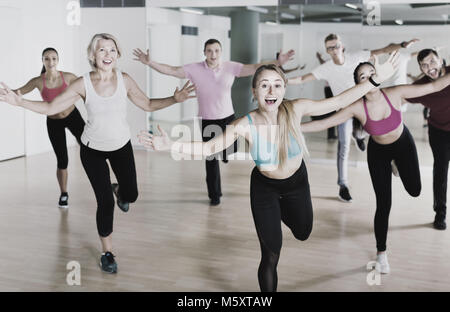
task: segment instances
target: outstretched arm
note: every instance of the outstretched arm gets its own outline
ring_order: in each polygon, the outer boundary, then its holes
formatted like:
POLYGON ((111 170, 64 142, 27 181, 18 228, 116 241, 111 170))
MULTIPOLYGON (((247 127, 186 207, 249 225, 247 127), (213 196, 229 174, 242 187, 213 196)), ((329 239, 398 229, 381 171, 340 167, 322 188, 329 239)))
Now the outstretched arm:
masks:
POLYGON ((206 142, 194 141, 196 142, 188 142, 172 141, 164 130, 158 125, 160 135, 151 134, 146 131, 141 131, 138 137, 141 144, 150 149, 158 151, 167 150, 173 151, 171 152, 189 154, 195 156, 208 156, 213 155, 223 150, 232 145, 239 136, 246 137, 245 129, 242 125, 243 121, 243 117, 234 121, 226 127, 226 130, 221 134, 206 142))
POLYGON ((8 86, 1 82, 2 87, 0 90, 0 100, 16 106, 20 106, 35 112, 47 115, 53 115, 62 112, 68 108, 81 98, 85 98, 85 92, 83 79, 81 76, 72 83, 50 103, 42 101, 31 101, 23 99, 22 95, 19 91, 18 94, 14 93, 8 86))
POLYGON ((141 50, 138 48, 133 50, 133 55, 135 56, 134 60, 140 61, 142 63, 149 66, 160 73, 171 76, 183 79, 187 77, 186 76, 184 70, 182 66, 173 66, 156 62, 150 59, 149 53, 149 49, 147 49, 147 53, 145 53, 141 50))
POLYGON ((305 75, 292 78, 289 78, 288 81, 288 85, 292 85, 301 84, 310 81, 316 80, 316 77, 311 73, 309 73, 305 75))
POLYGON ((432 82, 424 84, 398 85, 392 88, 394 92, 395 92, 404 99, 409 98, 414 98, 423 96, 431 93, 438 92, 450 85, 450 73, 432 82))
POLYGON ((37 88, 37 79, 41 78, 39 77, 35 77, 30 80, 23 86, 17 89, 11 90, 13 91, 17 94, 19 94, 20 91, 20 94, 24 95, 30 92, 36 88, 37 88))
POLYGON ((369 51, 371 52, 371 57, 374 55, 386 54, 400 49, 401 48, 407 48, 411 46, 413 44, 419 41, 419 39, 411 39, 413 40, 406 41, 396 44, 397 43, 392 43, 387 46, 383 48, 373 50, 369 51))
POLYGON ((258 68, 263 65, 274 64, 278 66, 282 66, 287 62, 292 59, 295 54, 295 51, 291 49, 286 53, 280 53, 283 51, 280 51, 279 55, 277 60, 270 61, 258 63, 259 64, 244 64, 238 77, 244 77, 252 75, 256 72, 257 68, 258 68))
POLYGON ((324 119, 303 123, 301 125, 301 129, 303 133, 321 131, 340 124, 351 118, 355 116, 354 112, 359 102, 359 100, 351 105, 343 109, 329 117, 324 119))
MULTIPOLYGON (((354 102, 375 87, 369 80, 365 81, 365 82, 358 84, 351 88, 336 96, 316 101, 308 99, 300 99, 294 100, 295 107, 300 116, 307 115, 321 115, 344 107, 354 102)), ((389 78, 395 71, 398 64, 398 53, 394 52, 384 64, 379 65, 376 56, 375 59, 376 74, 372 77, 375 82, 380 83, 389 78)))
POLYGON ((195 95, 189 95, 195 90, 195 86, 188 81, 186 83, 180 91, 177 86, 173 96, 165 98, 155 99, 151 99, 147 97, 145 93, 141 90, 135 81, 127 74, 123 73, 125 84, 127 88, 127 93, 130 100, 137 106, 144 110, 144 111, 151 112, 159 110, 174 104, 183 102, 188 99, 196 97, 195 95))

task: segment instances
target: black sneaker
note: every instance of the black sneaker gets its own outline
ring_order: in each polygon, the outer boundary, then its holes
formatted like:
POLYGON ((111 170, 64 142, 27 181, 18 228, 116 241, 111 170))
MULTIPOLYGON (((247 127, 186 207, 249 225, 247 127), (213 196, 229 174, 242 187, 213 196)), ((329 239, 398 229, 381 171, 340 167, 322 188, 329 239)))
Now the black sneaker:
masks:
POLYGON ((361 139, 355 138, 355 143, 357 144, 355 144, 359 151, 363 152, 364 150, 365 152, 366 147, 364 139, 361 139))
POLYGON ((115 260, 114 259, 115 256, 110 252, 107 252, 102 254, 100 264, 102 271, 108 273, 117 273, 117 264, 115 260))
POLYGON ((228 163, 228 159, 222 159, 223 163, 227 164, 228 163))
POLYGON ((216 206, 220 204, 220 198, 214 198, 210 200, 210 206, 216 206))
POLYGON ((433 227, 438 230, 445 230, 446 228, 445 216, 444 216, 441 214, 437 213, 435 217, 435 219, 433 223, 433 227))
POLYGON ((64 193, 61 193, 59 200, 58 207, 60 208, 64 208, 64 209, 68 208, 68 193, 66 192, 62 192, 64 193))
POLYGON ((340 188, 339 195, 339 199, 345 202, 352 202, 352 197, 350 195, 348 188, 345 186, 341 186, 340 188))
POLYGON ((119 186, 117 183, 112 183, 111 185, 113 192, 115 195, 117 199, 117 204, 122 211, 127 212, 128 212, 129 208, 129 203, 121 200, 118 192, 119 186))

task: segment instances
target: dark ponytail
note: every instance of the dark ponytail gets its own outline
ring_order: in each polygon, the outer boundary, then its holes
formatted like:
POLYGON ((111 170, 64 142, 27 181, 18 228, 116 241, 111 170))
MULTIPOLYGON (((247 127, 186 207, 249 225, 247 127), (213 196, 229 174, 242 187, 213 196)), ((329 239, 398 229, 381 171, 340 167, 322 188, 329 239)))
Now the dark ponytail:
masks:
MULTIPOLYGON (((57 50, 51 47, 47 47, 49 48, 44 49, 42 53, 42 58, 43 58, 45 53, 49 51, 53 51, 59 56, 57 51, 55 51, 57 50)), ((41 71, 41 75, 46 72, 46 71, 44 64, 41 71)))

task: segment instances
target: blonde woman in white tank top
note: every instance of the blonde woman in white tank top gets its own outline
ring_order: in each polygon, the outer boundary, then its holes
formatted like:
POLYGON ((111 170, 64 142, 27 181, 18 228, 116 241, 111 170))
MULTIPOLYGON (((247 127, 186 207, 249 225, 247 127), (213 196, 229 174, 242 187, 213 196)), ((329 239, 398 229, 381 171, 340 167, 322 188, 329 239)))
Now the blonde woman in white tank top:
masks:
POLYGON ((138 195, 134 158, 130 140, 130 132, 126 117, 127 98, 137 106, 147 112, 155 111, 186 100, 196 96, 191 94, 194 90, 195 86, 187 82, 181 90, 176 89, 173 96, 159 99, 149 99, 130 76, 116 69, 117 60, 122 54, 116 38, 109 34, 95 34, 88 47, 88 58, 93 71, 78 78, 50 103, 41 101, 31 101, 23 99, 20 93, 16 94, 4 83, 0 89, 0 100, 18 106, 46 115, 53 115, 65 110, 81 98, 85 103, 88 115, 86 124, 81 139, 82 143, 80 153, 82 162, 95 193, 97 201, 97 227, 103 251, 100 261, 101 268, 106 273, 117 273, 117 264, 112 253, 112 236, 114 205, 113 191, 116 196, 119 208, 126 212, 130 202, 134 202, 138 195), (106 160, 108 159, 119 183, 111 185, 109 169, 106 160))

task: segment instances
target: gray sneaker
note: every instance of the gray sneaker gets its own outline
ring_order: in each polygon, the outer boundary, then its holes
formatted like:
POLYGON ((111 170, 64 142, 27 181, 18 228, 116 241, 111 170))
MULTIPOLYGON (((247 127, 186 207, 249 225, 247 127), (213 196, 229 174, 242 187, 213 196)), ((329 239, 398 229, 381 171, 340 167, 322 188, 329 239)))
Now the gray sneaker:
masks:
POLYGON ((113 192, 115 195, 117 199, 117 204, 122 211, 127 212, 128 212, 129 208, 129 203, 127 202, 122 201, 120 198, 118 190, 119 190, 119 185, 116 183, 112 183, 111 185, 113 192))
POLYGON ((117 264, 114 259, 115 256, 110 252, 105 252, 107 253, 103 253, 101 257, 100 265, 103 272, 110 273, 112 274, 117 273, 117 264))

